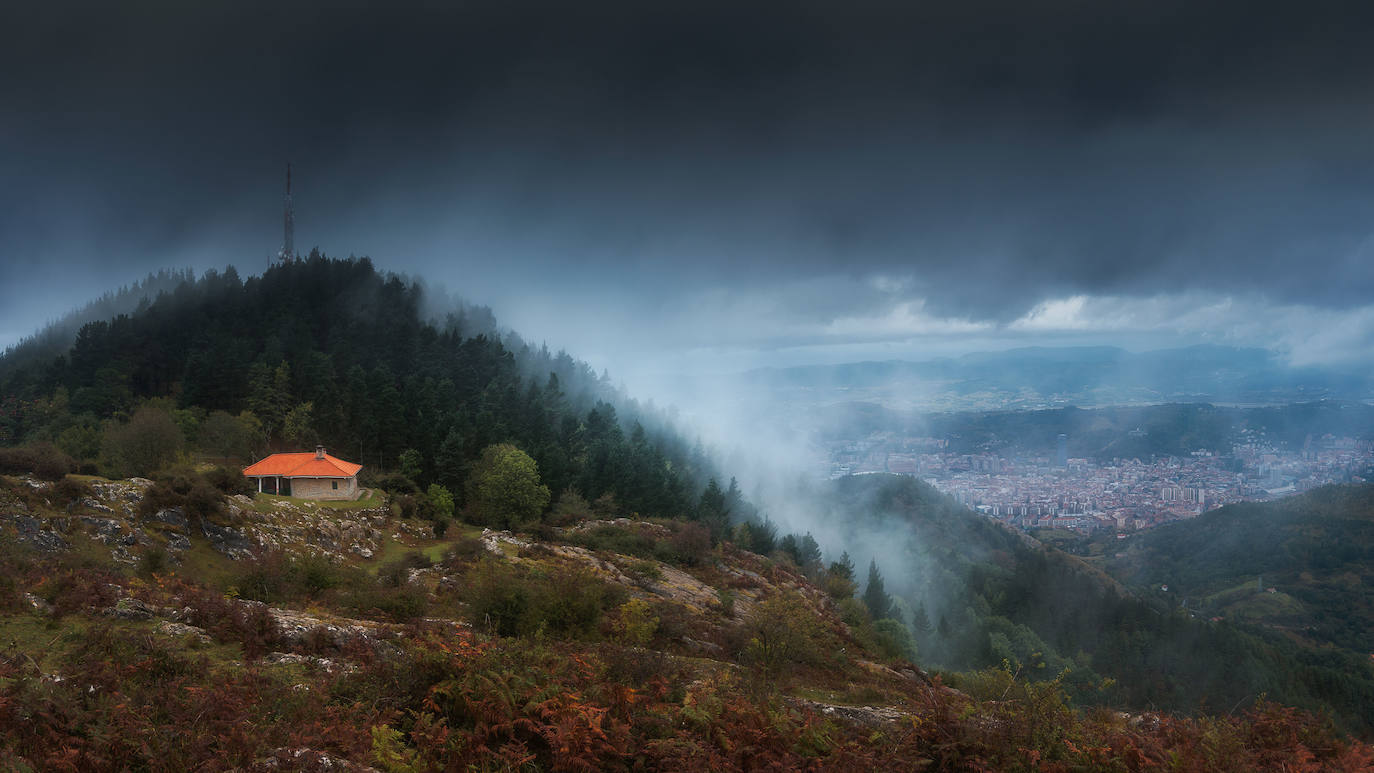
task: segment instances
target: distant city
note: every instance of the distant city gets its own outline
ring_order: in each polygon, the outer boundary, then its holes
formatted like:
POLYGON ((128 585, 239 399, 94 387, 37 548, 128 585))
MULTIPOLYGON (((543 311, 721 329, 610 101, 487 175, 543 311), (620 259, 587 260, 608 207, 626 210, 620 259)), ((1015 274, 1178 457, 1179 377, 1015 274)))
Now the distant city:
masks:
POLYGON ((990 453, 971 454, 949 452, 947 438, 898 436, 893 433, 877 433, 861 440, 831 442, 824 445, 827 456, 819 472, 830 478, 882 472, 918 476, 963 504, 987 516, 1023 529, 1059 528, 1083 532, 1110 530, 1125 533, 1196 516, 1207 510, 1235 502, 1269 500, 1331 483, 1363 481, 1374 462, 1374 442, 1330 435, 1308 437, 1299 449, 1268 441, 1262 434, 1243 429, 1230 449, 1197 450, 1186 456, 1100 460, 1067 457, 1067 435, 1056 436, 1052 454, 990 453))

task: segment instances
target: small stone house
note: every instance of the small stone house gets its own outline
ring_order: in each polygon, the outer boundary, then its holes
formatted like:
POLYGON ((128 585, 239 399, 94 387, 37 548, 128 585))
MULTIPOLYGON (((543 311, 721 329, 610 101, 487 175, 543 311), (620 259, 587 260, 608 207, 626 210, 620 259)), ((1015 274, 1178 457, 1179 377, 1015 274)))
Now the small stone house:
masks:
POLYGON ((363 465, 347 462, 327 454, 323 446, 317 446, 315 452, 281 453, 271 455, 244 469, 243 474, 247 477, 256 479, 259 492, 277 494, 317 500, 355 500, 360 493, 356 477, 363 465))

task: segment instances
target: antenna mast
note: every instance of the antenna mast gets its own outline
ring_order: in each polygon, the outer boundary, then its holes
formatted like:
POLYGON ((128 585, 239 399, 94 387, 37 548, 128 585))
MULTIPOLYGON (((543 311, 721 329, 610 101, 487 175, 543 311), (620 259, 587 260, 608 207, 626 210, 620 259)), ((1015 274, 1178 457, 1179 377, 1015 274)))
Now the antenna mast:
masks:
POLYGON ((296 256, 294 250, 294 218, 291 195, 291 166, 288 161, 286 179, 286 191, 284 201, 284 242, 278 257, 278 262, 283 264, 292 262, 296 256))

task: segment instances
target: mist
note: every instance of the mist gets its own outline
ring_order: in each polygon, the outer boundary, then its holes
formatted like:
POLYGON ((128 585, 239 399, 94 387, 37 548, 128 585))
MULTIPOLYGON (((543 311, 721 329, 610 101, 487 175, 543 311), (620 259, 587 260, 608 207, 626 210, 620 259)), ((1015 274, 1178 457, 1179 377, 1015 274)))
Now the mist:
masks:
MULTIPOLYGON (((0 56, 6 72, 23 73, 0 86, 0 144, 9 159, 0 189, 0 347, 8 347, 89 300, 161 269, 265 271, 280 246, 284 165, 293 163, 296 245, 335 256, 360 255, 482 307, 529 343, 574 353, 639 399, 675 408, 681 422, 739 465, 740 482, 781 525, 820 532, 824 525, 793 492, 798 477, 814 478, 815 410, 842 399, 821 390, 789 403, 752 374, 760 369, 951 358, 1030 347, 1114 346, 1131 353, 1199 345, 1263 349, 1287 367, 1356 371, 1374 354, 1374 278, 1369 93, 1374 60, 1349 4, 1131 4, 1090 12, 1076 4, 987 2, 900 8, 881 3, 671 4, 653 10, 607 1, 573 11, 550 3, 344 6, 138 3, 119 7, 77 2, 6 9, 1 27, 21 31, 0 56)), ((905 412, 940 407, 947 383, 919 378, 877 388, 876 403, 905 412)))
POLYGON ((67 309, 161 268, 264 270, 279 246, 284 164, 296 164, 297 244, 333 255, 370 255, 383 267, 433 279, 494 310, 528 338, 576 352, 640 390, 688 373, 994 351, 1028 345, 1110 344, 1138 350, 1204 342, 1270 348, 1300 364, 1361 360, 1374 340, 1368 143, 1370 54, 1346 3, 1319 3, 1293 8, 1152 3, 1146 25, 1132 4, 1098 14, 1057 1, 1038 8, 994 1, 903 9, 880 4, 683 4, 653 11, 611 1, 573 11, 547 4, 392 5, 387 8, 138 3, 117 8, 79 2, 7 9, 5 28, 25 31, 7 46, 0 114, 7 164, 0 202, 0 345, 9 345, 67 309))

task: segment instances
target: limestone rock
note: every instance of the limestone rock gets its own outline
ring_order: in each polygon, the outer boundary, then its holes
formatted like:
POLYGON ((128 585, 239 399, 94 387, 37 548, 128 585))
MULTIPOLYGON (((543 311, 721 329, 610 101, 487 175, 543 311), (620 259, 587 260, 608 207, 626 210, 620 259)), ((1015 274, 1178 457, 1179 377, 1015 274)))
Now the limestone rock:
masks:
POLYGON ((195 626, 164 620, 159 623, 156 630, 165 635, 177 637, 195 636, 200 643, 207 644, 211 643, 211 637, 201 628, 195 626))

